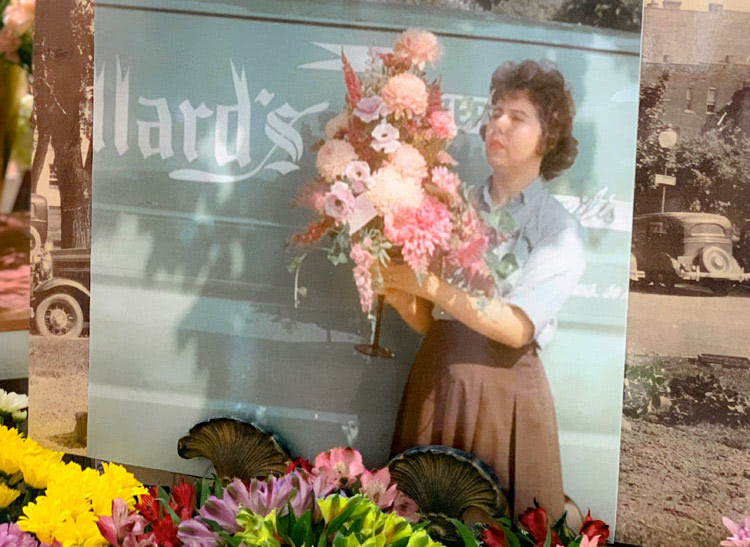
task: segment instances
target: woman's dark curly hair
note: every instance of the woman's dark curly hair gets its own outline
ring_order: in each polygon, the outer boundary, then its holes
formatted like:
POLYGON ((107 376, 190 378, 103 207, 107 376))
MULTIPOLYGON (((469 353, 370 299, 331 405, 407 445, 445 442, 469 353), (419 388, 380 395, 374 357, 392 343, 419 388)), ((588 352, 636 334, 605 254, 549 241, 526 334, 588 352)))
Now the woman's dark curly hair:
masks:
MULTIPOLYGON (((532 60, 526 60, 520 63, 508 62, 500 66, 493 72, 490 85, 491 103, 496 104, 500 99, 518 92, 525 92, 536 109, 542 128, 542 150, 541 175, 546 180, 550 180, 572 165, 576 157, 578 144, 572 133, 572 125, 575 109, 573 99, 561 73, 553 63, 543 61, 541 64, 532 60)), ((486 134, 486 124, 481 127, 482 139, 486 134)))

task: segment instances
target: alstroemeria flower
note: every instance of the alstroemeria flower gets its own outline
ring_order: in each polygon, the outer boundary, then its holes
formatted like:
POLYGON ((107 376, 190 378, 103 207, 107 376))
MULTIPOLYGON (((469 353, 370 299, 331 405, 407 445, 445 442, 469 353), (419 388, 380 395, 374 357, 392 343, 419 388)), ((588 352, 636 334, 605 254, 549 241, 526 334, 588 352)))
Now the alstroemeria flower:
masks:
POLYGON ((496 524, 493 524, 481 532, 480 540, 488 547, 507 547, 504 531, 496 524))
POLYGON ((353 481, 365 471, 362 461, 361 455, 358 451, 348 447, 337 447, 316 456, 314 464, 314 471, 322 472, 331 471, 333 476, 339 479, 345 479, 348 481, 353 481))
POLYGON ((348 185, 342 181, 336 181, 331 187, 330 191, 325 196, 325 213, 330 216, 340 223, 346 223, 354 208, 354 197, 348 185))
POLYGON ((28 408, 29 402, 28 396, 24 394, 19 394, 12 392, 7 392, 0 388, 0 413, 5 413, 10 414, 28 408))
POLYGON ((362 486, 360 490, 363 493, 371 500, 382 509, 386 509, 392 505, 397 495, 397 488, 396 484, 390 485, 391 479, 388 467, 375 471, 375 473, 365 470, 360 477, 362 486))
POLYGON ((401 491, 397 491, 395 499, 393 503, 393 510, 400 516, 410 521, 415 522, 419 520, 417 513, 418 513, 418 507, 415 501, 401 491))
POLYGON ((723 523, 733 535, 725 540, 721 541, 720 545, 724 547, 750 547, 750 516, 744 516, 744 527, 726 517, 722 517, 723 523))
MULTIPOLYGON (((549 520, 546 511, 541 507, 529 508, 519 517, 519 521, 524 528, 531 534, 535 542, 535 546, 539 547, 544 546, 549 526, 549 520)), ((551 544, 557 545, 560 541, 560 539, 555 531, 550 529, 551 539, 551 544)))
POLYGON ((589 509, 585 518, 582 526, 579 532, 579 534, 584 536, 590 539, 595 536, 598 537, 598 545, 606 545, 606 541, 609 536, 609 526, 601 520, 595 520, 591 517, 589 509))
POLYGON ((134 511, 130 511, 126 502, 120 498, 115 498, 112 503, 112 512, 111 516, 101 515, 98 517, 97 526, 103 537, 113 545, 118 546, 123 545, 126 541, 130 544, 137 544, 136 537, 143 534, 147 522, 145 518, 134 511))
POLYGON ((381 97, 377 95, 373 95, 360 99, 353 111, 353 114, 366 123, 371 122, 385 115, 386 115, 386 107, 381 97))
POLYGON ((39 544, 31 535, 21 531, 16 523, 2 523, 0 526, 0 547, 35 547, 39 544))
POLYGON ((398 129, 390 124, 384 119, 372 130, 371 135, 374 140, 371 144, 371 147, 376 150, 390 154, 399 148, 401 144, 398 139, 400 135, 398 129))

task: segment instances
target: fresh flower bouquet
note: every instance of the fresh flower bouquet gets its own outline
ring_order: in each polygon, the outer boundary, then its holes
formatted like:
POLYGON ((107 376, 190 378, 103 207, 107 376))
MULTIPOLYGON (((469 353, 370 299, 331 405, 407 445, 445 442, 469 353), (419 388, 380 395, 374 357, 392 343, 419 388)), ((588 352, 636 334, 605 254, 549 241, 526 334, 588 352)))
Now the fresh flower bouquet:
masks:
POLYGON ((19 65, 31 73, 33 44, 32 39, 32 32, 35 10, 35 0, 0 0, 0 11, 2 11, 2 22, 0 26, 0 57, 8 62, 19 65))
MULTIPOLYGON (((333 265, 353 261, 353 274, 362 310, 370 313, 374 295, 382 286, 381 268, 387 266, 391 258, 400 257, 420 277, 430 271, 438 272, 444 278, 465 288, 484 293, 492 292, 492 277, 484 260, 487 238, 486 229, 478 214, 468 203, 460 180, 452 168, 457 164, 445 150, 457 132, 453 114, 443 109, 439 80, 427 81, 424 69, 439 57, 440 51, 436 38, 432 33, 412 29, 400 34, 391 53, 369 53, 366 71, 359 78, 342 52, 346 97, 345 109, 326 124, 326 139, 317 145, 317 176, 298 194, 295 204, 313 209, 318 217, 304 232, 294 236, 291 242, 302 245, 315 245, 327 236, 332 243, 325 250, 333 265)), ((299 270, 305 254, 290 263, 290 270, 295 272, 295 303, 305 290, 298 286, 299 270)))

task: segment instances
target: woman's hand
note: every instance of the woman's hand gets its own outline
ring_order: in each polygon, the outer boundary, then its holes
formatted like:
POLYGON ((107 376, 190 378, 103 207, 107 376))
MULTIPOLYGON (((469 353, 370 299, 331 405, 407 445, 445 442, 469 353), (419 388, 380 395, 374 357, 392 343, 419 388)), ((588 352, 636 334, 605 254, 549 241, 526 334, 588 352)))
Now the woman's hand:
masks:
POLYGON ((432 273, 425 274, 421 284, 412 270, 408 265, 402 264, 391 264, 382 271, 384 289, 386 294, 390 291, 398 291, 422 298, 434 302, 440 283, 440 279, 432 273))

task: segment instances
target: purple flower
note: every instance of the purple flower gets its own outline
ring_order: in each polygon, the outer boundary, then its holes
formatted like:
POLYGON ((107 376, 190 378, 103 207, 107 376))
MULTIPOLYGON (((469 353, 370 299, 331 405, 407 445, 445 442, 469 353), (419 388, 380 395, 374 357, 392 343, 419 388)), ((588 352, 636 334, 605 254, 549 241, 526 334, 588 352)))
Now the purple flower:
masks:
POLYGON ((30 535, 21 531, 16 523, 5 523, 0 525, 0 547, 36 547, 40 544, 30 535))
POLYGON ((371 135, 374 140, 371 144, 371 147, 376 150, 390 154, 399 148, 401 144, 398 140, 400 135, 398 129, 385 121, 387 120, 383 120, 372 130, 371 135))
POLYGON ((376 95, 360 98, 352 113, 366 123, 376 120, 387 113, 386 107, 381 97, 376 95))
POLYGON ((326 214, 332 217, 338 222, 346 222, 354 209, 354 197, 347 184, 342 181, 336 181, 331 187, 329 192, 325 194, 324 198, 325 210, 326 214))
POLYGON ((210 527, 199 517, 195 517, 191 519, 181 522, 179 526, 177 536, 181 543, 193 547, 213 547, 219 544, 220 540, 219 535, 211 531, 210 527))
POLYGON ((721 541, 720 545, 726 547, 750 547, 750 516, 746 516, 744 519, 744 526, 734 522, 726 517, 721 518, 724 524, 733 535, 725 540, 721 541))

